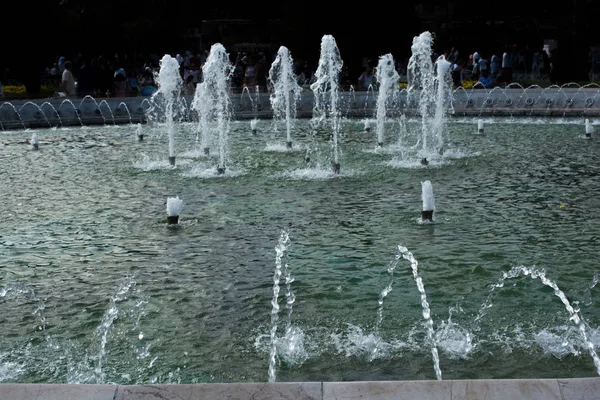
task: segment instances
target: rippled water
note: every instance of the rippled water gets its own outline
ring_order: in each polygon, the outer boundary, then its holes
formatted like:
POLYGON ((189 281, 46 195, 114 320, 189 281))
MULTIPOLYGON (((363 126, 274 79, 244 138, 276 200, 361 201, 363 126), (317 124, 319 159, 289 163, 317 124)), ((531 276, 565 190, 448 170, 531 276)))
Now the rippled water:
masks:
POLYGON ((600 345, 597 275, 599 246, 600 171, 597 139, 585 140, 582 120, 485 120, 485 136, 474 135, 477 121, 454 119, 447 128, 444 162, 424 168, 414 160, 398 160, 391 124, 385 149, 377 149, 375 133, 363 133, 363 121, 344 121, 341 145, 341 176, 333 176, 325 156, 329 153, 328 132, 319 132, 311 166, 303 158, 310 144, 307 121, 298 122, 292 152, 285 150, 285 132, 271 133, 270 123, 262 121, 258 136, 251 136, 248 122, 234 122, 230 140, 232 160, 224 177, 214 173, 218 158, 202 156, 192 125, 178 125, 176 132, 176 169, 168 165, 168 140, 164 126, 145 127, 145 141, 138 143, 134 126, 37 130, 41 150, 30 150, 30 131, 0 133, 0 176, 4 210, 0 227, 0 382, 87 383, 171 383, 268 381, 275 248, 283 229, 290 235, 287 259, 295 301, 290 321, 285 306, 285 282, 280 282, 277 381, 397 380, 436 379, 419 292, 409 262, 400 259, 392 278, 392 288, 383 301, 381 326, 376 330, 380 293, 389 284, 388 265, 394 260, 398 245, 406 246, 416 259, 429 304, 443 379, 584 377, 598 375, 578 329, 554 291, 529 275, 509 280, 488 299, 489 288, 514 266, 544 269, 580 313, 594 347, 600 345), (433 223, 420 223, 421 181, 432 181, 436 207, 433 223), (166 224, 166 198, 178 196, 184 203, 178 227, 166 224), (474 321, 487 300, 492 306, 479 322, 474 321))

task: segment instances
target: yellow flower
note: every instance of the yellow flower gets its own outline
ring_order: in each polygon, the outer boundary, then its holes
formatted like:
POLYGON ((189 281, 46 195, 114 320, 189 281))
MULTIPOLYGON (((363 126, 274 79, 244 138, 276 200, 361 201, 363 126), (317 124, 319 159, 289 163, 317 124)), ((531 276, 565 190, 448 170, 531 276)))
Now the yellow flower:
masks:
POLYGON ((25 86, 23 85, 15 86, 17 85, 8 85, 2 87, 2 92, 5 94, 24 94, 26 93, 25 86))

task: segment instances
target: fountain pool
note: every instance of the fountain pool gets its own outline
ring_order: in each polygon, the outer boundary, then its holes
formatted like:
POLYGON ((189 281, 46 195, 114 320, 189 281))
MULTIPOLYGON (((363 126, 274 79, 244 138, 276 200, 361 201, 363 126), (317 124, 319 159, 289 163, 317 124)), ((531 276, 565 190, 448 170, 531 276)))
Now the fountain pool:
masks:
MULTIPOLYGON (((307 166, 302 152, 265 152, 263 139, 250 133, 246 121, 231 122, 228 173, 215 175, 213 156, 184 150, 196 147, 196 124, 177 124, 178 166, 170 166, 165 154, 169 139, 164 125, 144 127, 144 141, 137 141, 137 125, 36 129, 41 150, 31 151, 28 130, 9 131, 0 135, 2 168, 0 174, 5 213, 0 223, 0 383, 154 383, 265 382, 270 379, 273 284, 278 242, 283 231, 290 236, 285 260, 292 276, 281 274, 277 338, 289 328, 295 339, 276 342, 275 381, 436 380, 431 348, 436 347, 442 379, 597 377, 598 373, 580 330, 554 289, 528 274, 503 280, 512 267, 540 271, 559 288, 582 319, 589 343, 597 350, 600 343, 600 310, 597 306, 600 168, 596 160, 598 141, 581 139, 583 120, 485 118, 486 135, 475 135, 477 119, 454 117, 445 125, 443 156, 425 168, 415 160, 398 159, 393 152, 374 152, 375 132, 365 133, 363 120, 341 119, 340 131, 344 154, 340 175, 332 173, 329 159, 307 166), (430 179, 435 191, 434 222, 421 222, 421 183, 430 179), (166 224, 165 199, 178 196, 185 204, 177 225, 166 224), (415 258, 425 293, 419 291, 410 262, 398 256, 398 246, 404 246, 415 258), (294 290, 293 313, 286 313, 286 284, 294 290), (427 324, 421 301, 426 292, 432 326, 427 324), (391 276, 389 264, 398 261, 391 276)), ((325 127, 313 136, 309 121, 299 119, 294 128, 294 146, 321 146, 320 154, 330 154, 330 134, 325 127)), ((420 118, 406 118, 408 130, 419 131, 420 118)), ((386 146, 394 143, 395 124, 386 128, 386 146)))

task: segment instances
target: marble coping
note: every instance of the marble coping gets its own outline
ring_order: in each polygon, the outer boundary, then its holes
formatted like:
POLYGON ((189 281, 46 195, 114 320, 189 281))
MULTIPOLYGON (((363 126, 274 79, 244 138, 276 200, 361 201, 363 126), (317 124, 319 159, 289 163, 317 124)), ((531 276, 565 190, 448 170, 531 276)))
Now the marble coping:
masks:
POLYGON ((588 378, 547 379, 461 380, 426 381, 368 381, 346 382, 287 382, 265 383, 226 383, 204 384, 156 385, 36 384, 0 384, 0 400, 135 400, 150 399, 169 400, 274 399, 303 399, 336 400, 367 399, 371 400, 406 399, 431 400, 435 399, 452 400, 482 399, 493 400, 525 399, 536 400, 600 400, 600 377, 588 378))

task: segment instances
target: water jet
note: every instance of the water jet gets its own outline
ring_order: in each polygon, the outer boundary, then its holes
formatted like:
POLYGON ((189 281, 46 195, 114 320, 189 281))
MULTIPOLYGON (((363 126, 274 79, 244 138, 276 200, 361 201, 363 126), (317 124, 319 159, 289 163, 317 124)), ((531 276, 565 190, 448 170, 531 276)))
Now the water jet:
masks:
POLYGON ((30 143, 31 143, 33 151, 34 150, 39 150, 39 146, 38 137, 36 133, 33 133, 31 139, 30 143))
POLYGON ((591 138, 593 131, 593 127, 590 122, 589 119, 586 119, 585 122, 585 135, 587 138, 591 138))
POLYGON ((178 224, 179 220, 179 216, 180 212, 183 207, 183 202, 177 197, 172 198, 168 198, 166 207, 167 215, 167 220, 168 224, 178 224))
POLYGON ((421 182, 422 186, 422 193, 423 209, 421 214, 422 218, 422 221, 433 221, 433 213, 435 209, 434 198, 432 186, 431 182, 428 180, 424 182, 421 182))
POLYGON ((137 125, 137 136, 139 141, 143 141, 144 137, 144 135, 142 129, 142 125, 143 124, 139 123, 137 125))
POLYGON ((484 127, 483 120, 479 119, 478 122, 477 127, 478 125, 477 132, 479 134, 483 134, 484 132, 484 127))

